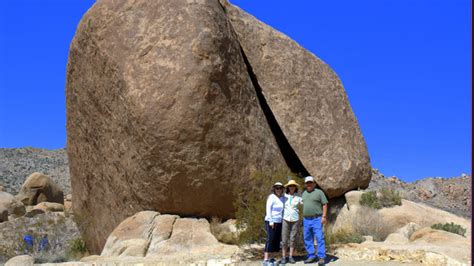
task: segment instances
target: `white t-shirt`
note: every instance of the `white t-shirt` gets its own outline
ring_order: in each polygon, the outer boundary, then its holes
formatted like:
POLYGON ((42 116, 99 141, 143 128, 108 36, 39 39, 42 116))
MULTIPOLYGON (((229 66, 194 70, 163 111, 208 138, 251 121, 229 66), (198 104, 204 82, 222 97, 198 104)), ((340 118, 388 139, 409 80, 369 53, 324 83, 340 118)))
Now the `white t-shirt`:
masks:
POLYGON ((284 196, 278 198, 275 194, 271 194, 267 199, 266 206, 266 212, 265 221, 267 221, 271 224, 276 223, 281 223, 282 221, 282 216, 284 205, 284 196))

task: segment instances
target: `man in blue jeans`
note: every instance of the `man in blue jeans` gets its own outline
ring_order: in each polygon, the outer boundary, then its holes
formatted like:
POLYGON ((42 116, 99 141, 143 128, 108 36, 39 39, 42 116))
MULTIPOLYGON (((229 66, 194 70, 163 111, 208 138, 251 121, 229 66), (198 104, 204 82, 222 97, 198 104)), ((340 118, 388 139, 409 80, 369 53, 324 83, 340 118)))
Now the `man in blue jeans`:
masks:
POLYGON ((323 192, 319 189, 315 188, 315 182, 313 177, 307 176, 305 179, 305 184, 306 190, 302 193, 303 205, 303 217, 304 237, 305 247, 309 257, 303 263, 312 263, 316 262, 314 243, 314 237, 316 237, 317 245, 317 255, 319 259, 318 264, 324 264, 326 256, 324 236, 323 228, 323 224, 326 224, 327 205, 328 201, 323 192))

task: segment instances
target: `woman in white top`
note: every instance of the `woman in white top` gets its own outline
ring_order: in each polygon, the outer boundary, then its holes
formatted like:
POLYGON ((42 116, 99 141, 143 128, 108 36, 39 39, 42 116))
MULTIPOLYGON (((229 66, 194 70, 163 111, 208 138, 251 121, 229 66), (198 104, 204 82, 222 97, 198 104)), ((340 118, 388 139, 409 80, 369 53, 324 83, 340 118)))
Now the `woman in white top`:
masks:
POLYGON ((299 185, 293 180, 289 180, 285 186, 286 190, 284 205, 282 231, 282 259, 279 264, 295 263, 293 256, 295 244, 295 240, 299 227, 300 216, 298 207, 302 204, 302 198, 297 195, 299 185), (286 252, 289 245, 289 256, 290 257, 286 258, 286 252))
POLYGON ((280 246, 282 226, 283 206, 284 208, 283 184, 277 181, 272 188, 272 193, 267 199, 266 206, 266 210, 265 223, 267 234, 267 238, 264 253, 264 265, 268 264, 269 260, 269 253, 273 252, 277 252, 280 250, 280 246))

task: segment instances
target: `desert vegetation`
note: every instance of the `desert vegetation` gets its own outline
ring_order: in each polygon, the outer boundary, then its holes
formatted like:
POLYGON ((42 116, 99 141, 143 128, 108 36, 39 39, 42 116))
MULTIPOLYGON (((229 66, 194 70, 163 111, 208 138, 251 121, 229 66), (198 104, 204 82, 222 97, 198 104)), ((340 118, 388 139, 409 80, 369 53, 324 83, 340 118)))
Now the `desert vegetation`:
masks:
POLYGON ((467 229, 458 224, 451 222, 452 223, 448 223, 442 224, 443 223, 434 224, 430 227, 433 229, 441 230, 456 234, 463 236, 465 236, 467 229))
POLYGON ((50 263, 70 261, 81 257, 87 254, 84 243, 78 230, 76 225, 71 216, 66 216, 55 213, 40 214, 34 217, 20 217, 7 222, 1 223, 0 233, 3 237, 0 241, 0 262, 18 255, 30 255, 35 259, 35 263, 50 263), (45 247, 40 244, 43 235, 47 234, 48 243, 45 247), (33 245, 28 245, 23 238, 29 234, 32 238, 33 245))
POLYGON ((266 234, 264 221, 266 201, 271 192, 272 185, 276 182, 286 182, 288 176, 298 182, 302 182, 295 174, 285 170, 275 170, 273 171, 257 171, 251 174, 248 186, 237 187, 235 192, 237 196, 234 204, 236 211, 237 228, 242 231, 239 236, 238 244, 264 243, 266 238, 266 234), (254 192, 249 193, 248 189, 250 186, 254 192))
POLYGON ((380 209, 386 207, 390 207, 398 205, 401 205, 401 198, 400 193, 396 191, 391 189, 383 188, 379 191, 379 195, 374 191, 370 191, 363 193, 360 200, 360 204, 374 209, 380 209))
POLYGON ((349 228, 341 228, 334 232, 330 233, 329 234, 329 230, 325 230, 325 236, 326 244, 329 248, 330 247, 335 244, 359 243, 361 243, 366 240, 365 239, 362 235, 349 228))

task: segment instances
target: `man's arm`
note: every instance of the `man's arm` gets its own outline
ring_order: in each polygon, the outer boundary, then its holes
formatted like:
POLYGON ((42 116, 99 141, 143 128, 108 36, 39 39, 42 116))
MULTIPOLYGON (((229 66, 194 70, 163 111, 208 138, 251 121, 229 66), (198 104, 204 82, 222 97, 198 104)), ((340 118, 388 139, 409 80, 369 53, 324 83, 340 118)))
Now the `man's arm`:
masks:
POLYGON ((327 220, 326 218, 327 216, 326 217, 327 213, 327 204, 324 204, 323 207, 322 223, 322 224, 326 224, 327 220))

